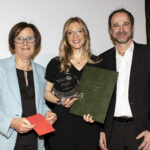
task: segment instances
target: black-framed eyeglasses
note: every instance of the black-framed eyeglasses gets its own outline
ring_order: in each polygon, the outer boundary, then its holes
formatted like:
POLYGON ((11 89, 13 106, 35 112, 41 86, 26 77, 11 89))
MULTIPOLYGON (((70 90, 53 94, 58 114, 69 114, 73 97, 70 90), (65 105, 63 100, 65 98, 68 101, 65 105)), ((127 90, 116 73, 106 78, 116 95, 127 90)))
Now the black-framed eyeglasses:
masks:
POLYGON ((23 44, 25 40, 27 43, 35 43, 36 40, 35 37, 31 36, 26 36, 28 37, 24 38, 22 36, 18 36, 13 40, 18 44, 23 44))

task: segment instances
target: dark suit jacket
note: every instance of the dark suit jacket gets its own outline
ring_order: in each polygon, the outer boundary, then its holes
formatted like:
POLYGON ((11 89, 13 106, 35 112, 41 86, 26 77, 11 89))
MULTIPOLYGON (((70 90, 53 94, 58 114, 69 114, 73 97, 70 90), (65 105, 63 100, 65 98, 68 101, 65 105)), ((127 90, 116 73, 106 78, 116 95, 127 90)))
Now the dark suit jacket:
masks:
MULTIPOLYGON (((129 83, 129 102, 133 116, 134 119, 136 124, 136 128, 137 134, 144 130, 150 130, 150 46, 134 43, 134 49, 132 61, 129 83)), ((113 93, 110 105, 107 114, 104 125, 104 131, 106 134, 108 144, 111 136, 111 133, 113 126, 112 124, 116 100, 116 87, 113 93)), ((101 62, 101 66, 106 69, 108 69, 116 71, 116 53, 115 48, 112 48, 105 52, 100 55, 100 58, 104 60, 101 62)))

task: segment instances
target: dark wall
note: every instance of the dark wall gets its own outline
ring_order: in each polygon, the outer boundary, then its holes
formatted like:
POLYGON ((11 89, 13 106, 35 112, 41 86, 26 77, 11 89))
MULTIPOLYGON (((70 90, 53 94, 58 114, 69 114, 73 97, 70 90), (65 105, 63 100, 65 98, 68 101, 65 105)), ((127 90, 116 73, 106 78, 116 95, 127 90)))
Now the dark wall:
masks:
POLYGON ((146 31, 147 33, 146 32, 147 36, 147 44, 149 44, 150 46, 150 0, 145 0, 145 8, 146 22, 146 31))

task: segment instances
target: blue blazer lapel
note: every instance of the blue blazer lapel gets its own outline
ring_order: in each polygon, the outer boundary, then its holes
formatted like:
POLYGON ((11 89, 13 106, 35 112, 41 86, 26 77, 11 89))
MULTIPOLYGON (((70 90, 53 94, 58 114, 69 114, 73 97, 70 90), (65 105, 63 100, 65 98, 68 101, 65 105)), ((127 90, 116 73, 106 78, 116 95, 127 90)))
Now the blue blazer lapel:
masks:
MULTIPOLYGON (((33 72, 34 88, 35 90, 35 98, 36 108, 38 108, 38 98, 40 98, 40 92, 41 94, 40 89, 39 87, 41 86, 37 83, 39 83, 38 80, 39 80, 38 77, 38 72, 36 71, 38 71, 36 67, 36 66, 32 60, 31 60, 33 72)), ((38 111, 38 109, 36 110, 38 111)), ((37 113, 38 113, 39 112, 37 112, 37 113)))
POLYGON ((17 75, 15 63, 15 55, 11 57, 9 58, 11 59, 9 59, 7 67, 8 67, 8 83, 10 87, 10 89, 14 95, 15 95, 18 102, 19 103, 21 104, 21 99, 19 85, 17 75))

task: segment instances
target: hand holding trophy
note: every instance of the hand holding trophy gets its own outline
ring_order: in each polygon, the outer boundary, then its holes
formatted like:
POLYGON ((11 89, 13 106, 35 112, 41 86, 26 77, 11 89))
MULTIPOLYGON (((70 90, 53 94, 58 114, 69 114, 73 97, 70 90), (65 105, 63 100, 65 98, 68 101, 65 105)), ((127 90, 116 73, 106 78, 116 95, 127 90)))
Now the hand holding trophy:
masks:
POLYGON ((55 95, 59 98, 61 99, 57 100, 57 104, 61 105, 68 108, 72 106, 71 105, 78 99, 78 97, 82 95, 83 94, 79 94, 78 96, 79 85, 79 81, 76 77, 69 73, 60 73, 56 78, 54 82, 53 91, 55 95))

